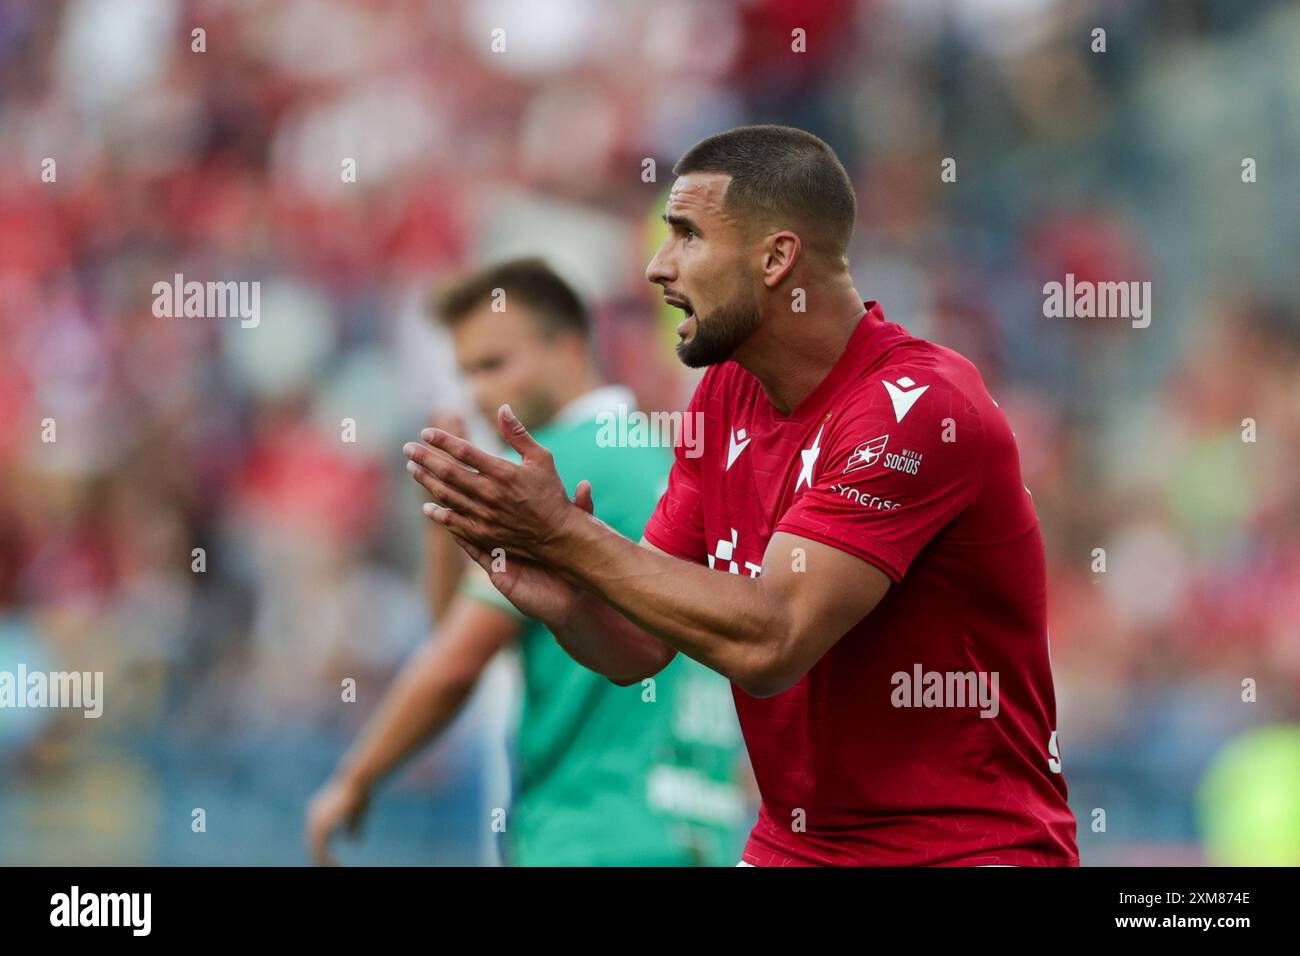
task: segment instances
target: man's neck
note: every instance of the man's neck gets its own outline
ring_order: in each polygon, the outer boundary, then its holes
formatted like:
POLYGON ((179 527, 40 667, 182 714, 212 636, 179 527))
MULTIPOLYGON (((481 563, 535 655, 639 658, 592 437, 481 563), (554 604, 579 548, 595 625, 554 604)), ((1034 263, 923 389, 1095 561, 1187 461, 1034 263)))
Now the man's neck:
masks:
POLYGON ((601 376, 593 371, 589 371, 573 380, 555 397, 555 414, 559 414, 565 409, 592 392, 602 387, 606 384, 601 376))
POLYGON ((769 401, 782 415, 787 415, 815 390, 841 358, 853 333, 864 313, 863 302, 856 290, 849 284, 824 303, 806 313, 788 313, 768 318, 735 356, 735 360, 758 380, 769 401))

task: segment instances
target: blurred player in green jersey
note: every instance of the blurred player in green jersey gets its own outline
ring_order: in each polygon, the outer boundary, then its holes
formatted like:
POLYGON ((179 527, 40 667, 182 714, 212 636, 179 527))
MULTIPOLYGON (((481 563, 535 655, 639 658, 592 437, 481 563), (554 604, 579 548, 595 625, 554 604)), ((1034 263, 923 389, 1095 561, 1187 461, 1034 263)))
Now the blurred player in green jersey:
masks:
MULTIPOLYGON (((515 748, 514 797, 504 831, 503 858, 511 865, 722 865, 733 863, 746 828, 744 791, 736 782, 739 736, 727 682, 683 655, 649 681, 622 687, 573 661, 541 624, 519 615, 435 522, 429 522, 429 590, 439 634, 411 657, 360 737, 308 807, 306 840, 317 863, 332 863, 328 841, 339 828, 355 830, 379 781, 451 723, 496 652, 514 644, 522 662, 523 690, 515 748)), ((601 418, 636 409, 628 389, 603 383, 591 356, 587 310, 567 284, 539 260, 514 260, 477 274, 442 292, 436 314, 452 333, 458 365, 468 380, 476 406, 490 417, 506 402, 550 450, 571 496, 584 478, 603 490, 594 513, 622 534, 636 540, 663 490, 672 455, 664 446, 617 447, 602 436, 601 418)), ((454 416, 441 416, 437 426, 465 434, 454 416)))

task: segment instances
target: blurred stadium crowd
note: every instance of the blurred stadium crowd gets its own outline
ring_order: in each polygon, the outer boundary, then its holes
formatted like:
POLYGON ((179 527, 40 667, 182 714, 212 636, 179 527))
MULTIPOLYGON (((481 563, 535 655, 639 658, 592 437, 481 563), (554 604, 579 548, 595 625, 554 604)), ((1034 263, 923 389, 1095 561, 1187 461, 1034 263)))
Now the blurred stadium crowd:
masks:
MULTIPOLYGON (((672 359, 670 326, 643 275, 674 158, 701 136, 745 122, 778 121, 814 130, 838 150, 858 186, 859 218, 851 259, 857 286, 895 320, 974 359, 1015 428, 1049 551, 1051 640, 1064 762, 1085 863, 1243 861, 1206 835, 1259 787, 1288 790, 1299 842, 1298 781, 1264 780, 1277 761, 1261 757, 1199 789, 1220 748, 1250 728, 1300 720, 1300 256, 1300 6, 1256 0, 905 0, 353 2, 349 0, 8 0, 0 19, 0 665, 105 671, 107 706, 98 722, 53 712, 0 712, 0 862, 298 863, 301 809, 405 655, 429 633, 418 573, 421 518, 400 450, 432 408, 461 402, 448 343, 423 315, 427 292, 441 277, 508 254, 541 253, 574 280, 595 306, 604 367, 652 408, 681 408, 693 382, 672 359), (1043 317, 1042 285, 1065 277, 1153 282, 1153 323, 1043 317), (154 317, 151 286, 179 272, 188 279, 261 281, 261 321, 154 317), (357 677, 360 702, 340 707, 339 680, 357 677), (192 808, 206 808, 208 834, 191 832, 192 808), (806 30, 807 54, 790 52, 793 29, 806 30), (1257 681, 1258 702, 1242 703, 1242 679, 1257 681), (943 158, 956 159, 956 182, 939 181, 943 158), (356 420, 356 443, 340 441, 342 419, 356 420), (1245 157, 1256 160, 1258 182, 1241 181, 1245 157), (43 159, 56 159, 57 180, 41 181, 43 159)), ((453 735, 395 782, 353 862, 474 863, 492 858, 479 807, 499 783, 496 730, 512 682, 490 679, 453 735)))

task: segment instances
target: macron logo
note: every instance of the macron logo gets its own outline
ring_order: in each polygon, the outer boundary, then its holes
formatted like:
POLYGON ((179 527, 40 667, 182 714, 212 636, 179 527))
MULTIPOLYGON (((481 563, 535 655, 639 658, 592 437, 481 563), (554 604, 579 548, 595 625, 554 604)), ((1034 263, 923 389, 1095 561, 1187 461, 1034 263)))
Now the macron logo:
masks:
POLYGON ((904 376, 894 383, 885 380, 883 383, 890 397, 896 417, 896 422, 901 422, 905 416, 915 403, 928 389, 929 385, 915 387, 915 382, 909 377, 904 376))
POLYGON ((750 440, 745 429, 733 429, 730 439, 726 468, 725 470, 729 470, 739 456, 749 444, 750 440))

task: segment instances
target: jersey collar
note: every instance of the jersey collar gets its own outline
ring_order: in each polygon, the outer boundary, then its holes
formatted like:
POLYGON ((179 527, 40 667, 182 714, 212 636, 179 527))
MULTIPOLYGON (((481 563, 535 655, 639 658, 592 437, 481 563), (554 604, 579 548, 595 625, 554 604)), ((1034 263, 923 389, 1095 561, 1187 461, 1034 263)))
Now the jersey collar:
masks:
POLYGON ((610 411, 617 412, 620 406, 624 406, 629 412, 636 409, 636 400, 633 392, 625 386, 613 384, 598 387, 572 400, 558 411, 552 420, 555 424, 568 424, 593 420, 602 412, 610 411))
MULTIPOLYGON (((883 310, 878 301, 872 300, 863 303, 865 312, 856 325, 842 355, 818 386, 785 417, 785 421, 804 420, 819 415, 826 404, 849 381, 872 363, 876 334, 885 323, 883 310)), ((780 420, 781 416, 772 408, 773 416, 780 420)))

